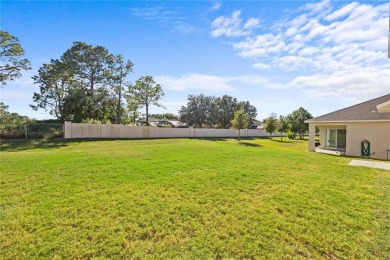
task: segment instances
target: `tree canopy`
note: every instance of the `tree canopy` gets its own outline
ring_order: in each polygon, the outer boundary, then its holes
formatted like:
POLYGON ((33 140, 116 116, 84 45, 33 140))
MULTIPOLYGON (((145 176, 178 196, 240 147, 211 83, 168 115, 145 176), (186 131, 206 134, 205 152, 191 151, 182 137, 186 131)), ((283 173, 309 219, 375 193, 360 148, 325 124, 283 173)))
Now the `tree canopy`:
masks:
POLYGON ((33 77, 34 83, 39 84, 39 93, 34 93, 33 100, 35 105, 30 105, 34 110, 41 109, 48 110, 50 114, 61 120, 69 119, 75 122, 90 119, 106 122, 119 122, 121 114, 124 109, 121 101, 123 85, 129 73, 132 71, 133 64, 130 60, 125 61, 122 55, 113 56, 104 46, 94 46, 81 42, 76 42, 58 59, 53 59, 47 64, 43 64, 38 71, 38 75, 33 77))
POLYGON ((204 126, 211 126, 214 120, 213 115, 214 106, 215 98, 210 96, 206 96, 202 94, 198 95, 189 95, 187 98, 187 106, 182 106, 179 112, 180 117, 180 121, 186 123, 190 126, 193 126, 201 128, 204 126))
POLYGON ((309 119, 313 118, 313 116, 305 109, 301 107, 299 109, 295 110, 290 114, 286 117, 288 122, 291 126, 291 130, 293 133, 297 133, 300 137, 300 139, 303 139, 304 134, 307 132, 309 127, 307 123, 303 122, 309 119))
POLYGON ((270 117, 265 118, 263 122, 264 122, 264 130, 271 135, 277 130, 278 122, 277 115, 274 113, 272 113, 268 116, 270 117))
POLYGON ((276 130, 280 133, 281 139, 282 141, 282 135, 283 133, 287 133, 289 131, 290 127, 290 126, 287 121, 286 117, 285 117, 281 115, 280 114, 279 119, 277 124, 277 128, 276 130))
POLYGON ((187 102, 186 106, 182 106, 179 112, 180 121, 184 122, 191 126, 200 127, 205 127, 203 126, 228 129, 232 127, 232 122, 235 112, 242 109, 250 119, 250 121, 254 120, 257 115, 257 109, 247 101, 242 101, 240 102, 235 98, 231 96, 225 95, 221 97, 207 96, 201 94, 199 95, 189 95, 187 98, 187 102))
POLYGON ((19 42, 18 38, 9 34, 9 33, 4 31, 0 31, 0 86, 5 86, 7 81, 11 81, 22 76, 22 70, 29 70, 31 69, 29 60, 21 57, 24 55, 24 50, 19 42))
POLYGON ((129 97, 135 100, 139 104, 141 108, 145 106, 146 112, 146 124, 149 125, 148 117, 149 119, 149 106, 154 105, 160 107, 164 107, 158 101, 165 95, 160 84, 156 83, 152 76, 145 76, 139 78, 134 85, 129 85, 129 97))
POLYGON ((240 136, 240 130, 248 127, 251 122, 251 119, 243 108, 238 109, 240 110, 235 111, 233 119, 231 122, 232 127, 233 127, 239 130, 239 138, 240 136))

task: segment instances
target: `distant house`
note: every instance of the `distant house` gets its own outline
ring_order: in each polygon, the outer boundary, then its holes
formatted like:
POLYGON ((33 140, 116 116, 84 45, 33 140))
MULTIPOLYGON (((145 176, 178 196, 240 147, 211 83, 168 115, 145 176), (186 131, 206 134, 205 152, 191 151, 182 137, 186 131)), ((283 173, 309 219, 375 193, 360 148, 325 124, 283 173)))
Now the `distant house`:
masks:
POLYGON ((315 151, 315 128, 319 127, 319 135, 320 139, 318 148, 326 150, 339 151, 347 155, 354 156, 371 155, 371 157, 384 160, 390 157, 390 128, 390 94, 349 107, 327 114, 306 121, 304 122, 309 123, 309 151, 315 151), (387 154, 389 151, 389 157, 387 154))
POLYGON ((167 128, 165 127, 172 128, 186 128, 189 126, 185 123, 183 123, 179 121, 175 120, 167 120, 163 119, 158 122, 157 127, 167 128))
MULTIPOLYGON (((186 124, 176 120, 169 120, 153 117, 149 117, 148 120, 150 126, 155 126, 164 128, 168 127, 169 128, 186 128, 189 126, 186 124)), ((146 118, 141 118, 136 121, 137 126, 146 126, 146 118)))
POLYGON ((262 129, 262 122, 256 119, 253 119, 251 123, 248 128, 251 129, 262 129))
MULTIPOLYGON (((151 126, 156 126, 159 122, 161 120, 160 118, 150 117, 149 116, 148 121, 151 126)), ((146 124, 146 119, 145 117, 143 118, 139 118, 136 122, 137 126, 145 126, 146 124)))

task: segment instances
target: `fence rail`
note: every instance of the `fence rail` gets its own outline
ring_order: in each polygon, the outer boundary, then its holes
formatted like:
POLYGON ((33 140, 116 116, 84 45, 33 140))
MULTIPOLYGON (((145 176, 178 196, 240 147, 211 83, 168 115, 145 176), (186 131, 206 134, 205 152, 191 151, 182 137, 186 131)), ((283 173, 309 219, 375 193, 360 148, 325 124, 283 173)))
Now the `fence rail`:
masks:
MULTIPOLYGON (((77 123, 65 122, 65 138, 109 138, 118 139, 123 138, 136 139, 159 138, 194 138, 231 137, 239 137, 239 130, 231 129, 215 129, 193 128, 192 127, 186 128, 164 128, 140 126, 128 126, 116 124, 93 124, 77 123)), ((263 130, 257 129, 242 129, 240 132, 240 137, 263 137, 270 135, 263 130)))

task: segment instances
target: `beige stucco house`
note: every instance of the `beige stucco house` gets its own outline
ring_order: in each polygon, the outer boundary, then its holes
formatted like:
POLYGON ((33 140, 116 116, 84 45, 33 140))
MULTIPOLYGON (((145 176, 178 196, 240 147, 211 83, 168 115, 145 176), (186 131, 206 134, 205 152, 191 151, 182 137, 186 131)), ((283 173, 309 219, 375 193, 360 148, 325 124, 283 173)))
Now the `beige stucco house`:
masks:
POLYGON ((315 151, 318 149, 334 151, 338 151, 346 155, 355 156, 362 156, 362 151, 367 153, 367 147, 372 158, 386 160, 390 159, 390 94, 330 113, 306 121, 304 122, 309 123, 309 151, 315 151), (319 127, 319 146, 315 148, 315 128, 319 127))

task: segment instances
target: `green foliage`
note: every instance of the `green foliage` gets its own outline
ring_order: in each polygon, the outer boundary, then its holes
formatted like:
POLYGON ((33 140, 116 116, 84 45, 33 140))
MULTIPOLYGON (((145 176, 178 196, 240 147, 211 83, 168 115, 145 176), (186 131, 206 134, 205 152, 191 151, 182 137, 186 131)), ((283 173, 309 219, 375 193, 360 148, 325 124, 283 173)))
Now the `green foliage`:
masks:
POLYGON ((306 110, 304 108, 300 107, 300 108, 294 111, 286 117, 288 122, 291 126, 291 131, 298 134, 300 137, 300 139, 303 139, 304 134, 309 131, 308 130, 308 124, 304 123, 304 121, 313 118, 311 114, 306 110))
POLYGON ((271 113, 268 118, 265 118, 263 122, 264 122, 264 130, 271 135, 276 131, 278 126, 278 122, 277 115, 275 113, 271 113))
POLYGON ((234 113, 234 117, 232 121, 231 122, 232 127, 233 127, 239 130, 239 138, 240 136, 240 130, 248 127, 251 122, 251 120, 249 116, 248 116, 243 108, 241 108, 234 113))
MULTIPOLYGON (((232 121, 235 115, 235 111, 239 111, 237 99, 231 96, 225 95, 224 96, 216 98, 214 107, 215 107, 212 117, 215 119, 214 124, 219 128, 229 129, 232 125, 232 121)), ((240 110, 245 112, 243 109, 240 110)))
POLYGON ((244 110, 245 109, 239 109, 234 113, 234 117, 231 123, 232 127, 236 128, 237 129, 244 129, 248 127, 251 121, 251 120, 244 110))
POLYGON ((151 117, 164 119, 169 120, 179 120, 179 116, 176 115, 171 113, 166 113, 162 114, 150 114, 149 116, 151 117))
POLYGON ((240 109, 244 110, 248 117, 253 121, 257 115, 257 111, 255 107, 251 105, 248 101, 243 101, 239 102, 236 98, 226 95, 216 98, 212 96, 206 96, 201 94, 199 95, 189 95, 187 99, 187 105, 182 107, 179 112, 180 121, 186 123, 191 126, 202 127, 204 126, 228 129, 232 126, 231 123, 234 117, 234 113, 240 109))
POLYGON ((296 133, 290 130, 289 131, 288 129, 287 134, 288 139, 294 140, 296 137, 296 133))
POLYGON ((160 84, 156 83, 152 76, 143 76, 138 79, 134 85, 129 85, 129 97, 137 103, 138 103, 140 108, 145 107, 146 111, 146 124, 149 125, 149 120, 148 122, 149 114, 149 106, 153 105, 164 108, 165 107, 158 102, 164 95, 164 93, 160 84))
POLYGON ((31 69, 30 65, 30 61, 27 59, 21 59, 24 54, 24 50, 20 44, 18 38, 9 34, 9 33, 4 31, 0 31, 0 86, 5 86, 7 81, 11 81, 22 76, 21 71, 24 70, 29 70, 31 69))
POLYGON ((123 112, 122 98, 124 90, 123 85, 124 81, 129 74, 132 70, 133 66, 133 63, 129 60, 125 62, 124 59, 123 55, 118 55, 113 57, 113 62, 110 67, 110 75, 109 79, 112 87, 113 87, 114 91, 118 96, 117 109, 117 123, 119 124, 121 123, 121 119, 123 112))
POLYGON ((127 76, 132 70, 133 65, 130 60, 125 62, 122 55, 115 56, 109 53, 107 49, 101 46, 94 46, 79 42, 75 42, 71 48, 66 51, 59 59, 53 60, 48 64, 44 64, 39 70, 37 75, 33 77, 36 84, 39 84, 40 90, 38 93, 34 93, 33 100, 36 105, 30 105, 34 110, 41 109, 49 110, 50 114, 56 117, 62 121, 67 120, 78 122, 88 118, 100 121, 109 120, 117 123, 124 111, 122 102, 123 88, 127 76))
MULTIPOLYGON (((33 100, 37 105, 29 105, 35 110, 42 109, 49 110, 49 113, 62 121, 64 121, 66 117, 71 117, 67 113, 74 113, 73 106, 75 107, 79 105, 83 99, 82 97, 78 98, 72 102, 72 97, 68 96, 75 92, 71 90, 77 85, 72 74, 64 63, 58 60, 51 60, 50 64, 44 64, 38 71, 38 75, 33 77, 35 84, 39 84, 40 89, 40 93, 34 93, 33 100)), ((77 94, 81 94, 80 90, 77 94)))
POLYGON ((0 102, 0 137, 1 139, 6 138, 24 138, 25 136, 25 125, 33 122, 34 121, 25 116, 22 116, 16 113, 10 113, 8 110, 9 106, 4 104, 3 102, 0 102))
POLYGON ((307 142, 298 140, 283 142, 261 139, 246 140, 238 143, 233 139, 206 140, 190 139, 166 139, 162 140, 54 141, 9 141, 1 143, 0 236, 0 254, 3 259, 211 259, 219 258, 230 259, 311 259, 388 259, 390 240, 390 196, 390 176, 386 170, 348 166, 349 158, 307 152, 307 142))
POLYGON ((26 116, 22 116, 16 113, 10 113, 8 110, 8 106, 1 102, 0 103, 0 139, 25 138, 56 138, 63 137, 63 124, 57 122, 52 120, 42 120, 38 121, 33 119, 31 119, 26 116))
POLYGON ((287 132, 290 128, 290 126, 288 122, 286 117, 280 115, 279 118, 277 126, 277 129, 276 130, 280 133, 281 137, 281 141, 282 139, 282 137, 283 133, 287 133, 287 132))
POLYGON ((202 94, 198 95, 189 95, 187 98, 187 106, 182 106, 179 112, 180 117, 180 121, 186 123, 190 126, 193 126, 201 128, 204 126, 212 126, 214 120, 213 115, 214 105, 215 98, 210 96, 206 96, 202 94))
POLYGON ((103 123, 99 120, 88 118, 87 119, 83 119, 81 122, 81 123, 92 124, 99 124, 103 123))
POLYGON ((127 105, 127 113, 125 118, 124 121, 125 124, 131 124, 135 125, 136 123, 137 118, 139 118, 141 114, 139 111, 139 110, 141 106, 139 102, 135 100, 130 96, 126 95, 127 105))

